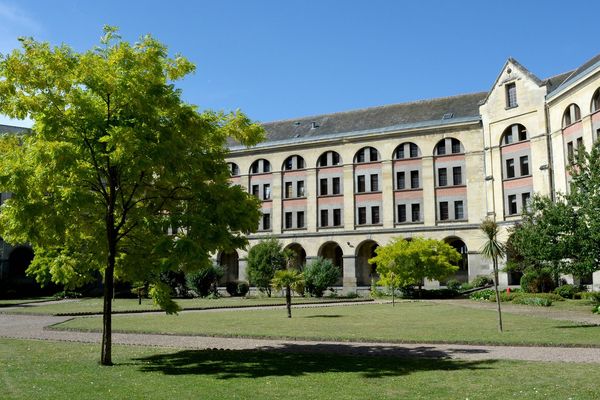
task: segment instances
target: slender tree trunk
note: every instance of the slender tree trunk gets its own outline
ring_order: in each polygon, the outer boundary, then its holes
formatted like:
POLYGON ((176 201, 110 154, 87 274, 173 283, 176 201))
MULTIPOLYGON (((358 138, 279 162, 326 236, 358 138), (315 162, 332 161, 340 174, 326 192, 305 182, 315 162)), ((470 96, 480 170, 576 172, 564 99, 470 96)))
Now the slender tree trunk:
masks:
POLYGON ((494 284, 496 300, 498 316, 498 328, 499 332, 503 332, 503 328, 500 299, 498 287, 498 264, 497 257, 494 257, 492 261, 493 261, 494 279, 494 284))
POLYGON ((111 349, 112 347, 112 339, 111 335, 112 329, 112 295, 114 284, 114 270, 115 260, 114 247, 111 252, 109 249, 108 264, 105 272, 104 285, 103 318, 102 346, 101 347, 101 365, 112 365, 111 349))
POLYGON ((394 308, 395 306, 395 288, 393 284, 392 286, 392 304, 394 308))
POLYGON ((286 304, 288 316, 288 318, 290 318, 292 317, 291 312, 291 289, 289 285, 286 288, 286 304))

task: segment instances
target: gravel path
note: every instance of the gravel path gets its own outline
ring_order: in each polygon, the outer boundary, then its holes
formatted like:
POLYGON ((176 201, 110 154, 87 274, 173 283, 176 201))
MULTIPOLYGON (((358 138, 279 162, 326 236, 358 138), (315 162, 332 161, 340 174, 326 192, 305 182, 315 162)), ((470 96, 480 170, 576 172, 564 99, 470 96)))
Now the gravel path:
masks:
MULTIPOLYGON (((326 352, 340 354, 367 355, 381 355, 403 357, 436 358, 447 358, 473 360, 502 359, 536 361, 600 363, 600 348, 521 347, 513 346, 444 345, 430 344, 359 343, 355 342, 325 342, 206 337, 148 334, 123 334, 115 333, 112 341, 117 344, 168 347, 182 349, 211 349, 252 350, 290 352, 326 352)), ((100 333, 60 331, 46 330, 47 326, 66 321, 70 317, 39 316, 0 314, 0 337, 93 343, 100 343, 100 333)))

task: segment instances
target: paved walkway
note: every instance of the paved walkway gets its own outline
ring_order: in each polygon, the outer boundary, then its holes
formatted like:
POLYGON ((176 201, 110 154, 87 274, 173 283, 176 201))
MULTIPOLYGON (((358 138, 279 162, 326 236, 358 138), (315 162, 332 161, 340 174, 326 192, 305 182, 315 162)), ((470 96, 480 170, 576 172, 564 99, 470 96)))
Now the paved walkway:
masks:
MULTIPOLYGON (((500 359, 539 361, 600 363, 600 348, 521 347, 513 346, 444 345, 426 344, 365 343, 361 342, 325 342, 232 338, 147 334, 125 334, 115 333, 112 341, 117 344, 168 347, 182 349, 211 349, 252 350, 290 352, 326 352, 340 354, 365 355, 381 355, 403 357, 436 358, 447 358, 473 360, 500 359)), ((100 343, 100 333, 60 331, 48 330, 44 328, 67 320, 71 317, 40 316, 0 314, 0 337, 93 343, 100 343)))

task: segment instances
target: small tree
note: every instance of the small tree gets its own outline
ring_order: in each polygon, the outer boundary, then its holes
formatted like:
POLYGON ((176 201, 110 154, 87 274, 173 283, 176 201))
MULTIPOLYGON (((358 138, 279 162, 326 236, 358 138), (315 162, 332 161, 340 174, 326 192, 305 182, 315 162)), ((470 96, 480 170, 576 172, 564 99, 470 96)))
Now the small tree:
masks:
POLYGON ((282 245, 276 238, 270 238, 261 241, 250 249, 247 260, 247 273, 251 284, 255 286, 262 292, 267 293, 268 297, 271 297, 271 283, 277 270, 285 269, 290 255, 289 250, 284 250, 282 245))
POLYGON ((498 258, 503 257, 505 253, 505 246, 497 238, 499 229, 497 223, 493 220, 488 218, 483 221, 480 227, 487 239, 481 251, 483 256, 492 260, 494 280, 494 286, 498 316, 498 328, 501 333, 503 330, 500 300, 498 288, 498 258))
POLYGON ((207 297, 209 294, 218 295, 217 286, 219 279, 223 276, 224 272, 223 268, 221 266, 213 264, 213 265, 208 266, 186 276, 187 286, 195 290, 200 297, 207 297))
POLYGON ((286 306, 287 310, 288 318, 292 318, 291 311, 291 290, 299 291, 299 287, 304 286, 304 278, 302 274, 298 271, 293 269, 288 269, 286 270, 279 270, 274 273, 274 277, 271 282, 271 283, 276 290, 285 289, 286 306))
POLYGON ((322 297, 325 290, 335 284, 338 280, 340 275, 340 271, 339 267, 335 266, 331 260, 319 257, 316 259, 309 263, 305 268, 303 272, 306 284, 306 289, 310 295, 317 297, 322 297))
POLYGON ((442 241, 416 237, 409 241, 402 238, 395 238, 387 245, 378 247, 375 251, 377 255, 368 262, 372 264, 376 264, 381 284, 394 281, 394 285, 402 286, 417 285, 421 297, 423 281, 427 279, 434 280, 443 280, 457 271, 458 267, 452 264, 461 260, 461 255, 450 245, 442 241))
POLYGON ((387 286, 391 290, 392 296, 392 305, 395 306, 395 291, 402 286, 402 282, 400 278, 396 274, 393 270, 391 270, 380 276, 380 280, 379 278, 378 284, 387 286))

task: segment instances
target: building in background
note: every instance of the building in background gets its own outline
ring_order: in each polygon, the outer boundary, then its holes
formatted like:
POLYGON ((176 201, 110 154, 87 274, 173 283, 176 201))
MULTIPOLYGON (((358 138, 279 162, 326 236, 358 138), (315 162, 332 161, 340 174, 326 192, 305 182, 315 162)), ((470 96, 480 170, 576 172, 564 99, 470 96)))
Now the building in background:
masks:
MULTIPOLYGON (((319 256, 329 258, 344 271, 340 286, 352 291, 368 288, 376 272, 368 262, 377 247, 397 236, 410 238, 418 235, 447 241, 463 255, 455 278, 462 281, 492 273, 490 262, 482 258, 480 250, 485 240, 478 227, 485 217, 495 218, 503 228, 503 239, 507 238, 507 229, 518 220, 533 194, 551 195, 568 190, 569 176, 566 167, 579 146, 590 148, 600 133, 600 59, 598 55, 577 69, 541 80, 512 58, 507 60, 489 91, 266 123, 267 140, 252 148, 232 145, 229 159, 233 183, 241 185, 262 201, 262 216, 257 233, 249 237, 251 247, 266 236, 275 236, 296 253, 298 263, 302 264, 319 256)), ((246 251, 217 254, 217 261, 239 278, 245 279, 246 251)), ((501 285, 518 285, 520 276, 502 272, 501 285)), ((600 290, 600 270, 591 277, 575 277, 600 290)), ((437 287, 441 282, 426 282, 426 286, 437 287)))

